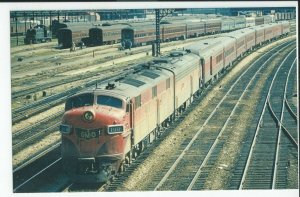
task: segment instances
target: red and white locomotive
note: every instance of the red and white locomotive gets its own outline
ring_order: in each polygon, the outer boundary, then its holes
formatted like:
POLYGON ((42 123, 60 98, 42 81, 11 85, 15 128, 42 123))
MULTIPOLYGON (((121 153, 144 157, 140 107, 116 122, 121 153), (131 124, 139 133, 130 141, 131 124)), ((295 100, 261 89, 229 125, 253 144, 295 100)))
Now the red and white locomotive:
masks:
POLYGON ((256 46, 285 34, 289 33, 289 22, 282 22, 274 24, 268 24, 236 31, 200 41, 191 45, 184 51, 175 51, 164 57, 139 65, 139 69, 107 84, 101 85, 93 89, 81 92, 69 98, 66 102, 65 111, 60 129, 62 136, 62 156, 65 169, 71 179, 77 182, 105 182, 113 175, 122 170, 125 163, 130 164, 133 158, 141 152, 145 147, 159 136, 162 127, 168 125, 174 118, 176 114, 183 110, 193 101, 193 97, 215 78, 239 57, 256 46))

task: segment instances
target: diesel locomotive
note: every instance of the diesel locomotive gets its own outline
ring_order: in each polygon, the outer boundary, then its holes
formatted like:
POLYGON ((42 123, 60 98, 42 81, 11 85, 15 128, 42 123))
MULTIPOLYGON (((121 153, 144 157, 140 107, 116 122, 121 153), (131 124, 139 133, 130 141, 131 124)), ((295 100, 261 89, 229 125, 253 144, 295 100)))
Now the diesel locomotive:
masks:
POLYGON ((255 47, 288 34, 289 22, 280 22, 246 28, 196 42, 189 46, 183 51, 174 51, 165 56, 159 58, 152 61, 137 65, 135 72, 129 73, 122 77, 111 81, 107 84, 101 84, 93 89, 86 90, 78 93, 67 99, 60 129, 62 136, 62 157, 65 171, 74 182, 105 182, 116 174, 124 170, 124 166, 129 165, 136 156, 147 146, 160 135, 162 128, 172 123, 176 115, 186 108, 193 100, 194 96, 215 79, 236 60, 255 47))

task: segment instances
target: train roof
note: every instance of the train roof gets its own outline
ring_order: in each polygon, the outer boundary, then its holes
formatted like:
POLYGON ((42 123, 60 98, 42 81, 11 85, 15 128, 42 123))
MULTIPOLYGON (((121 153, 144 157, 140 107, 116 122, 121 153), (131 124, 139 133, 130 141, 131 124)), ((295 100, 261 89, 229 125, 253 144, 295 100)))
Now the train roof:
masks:
POLYGON ((126 30, 130 29, 131 30, 135 30, 136 31, 141 30, 152 29, 150 28, 155 29, 155 25, 151 25, 145 24, 147 25, 140 25, 134 26, 130 26, 122 28, 122 29, 126 30))
POLYGON ((166 76, 168 76, 172 73, 167 73, 169 72, 165 70, 147 69, 143 69, 138 72, 128 74, 124 77, 122 77, 113 81, 113 80, 108 83, 111 84, 113 88, 109 88, 108 84, 102 84, 97 88, 93 89, 96 94, 103 94, 113 96, 127 100, 130 98, 135 97, 139 95, 147 89, 154 86, 159 81, 166 78, 166 76))
POLYGON ((67 25, 67 28, 71 27, 70 28, 76 27, 74 28, 79 27, 88 27, 93 25, 93 23, 87 22, 78 22, 74 23, 61 23, 67 25))
POLYGON ((92 24, 87 24, 89 25, 81 26, 71 26, 63 28, 61 28, 57 31, 69 29, 70 30, 73 32, 81 31, 88 32, 89 28, 93 27, 92 24))
MULTIPOLYGON (((139 95, 149 88, 153 87, 159 83, 159 81, 165 80, 173 76, 173 71, 178 79, 187 72, 192 69, 194 69, 199 66, 196 64, 199 60, 195 54, 191 54, 184 51, 179 52, 170 52, 174 55, 158 58, 153 61, 138 65, 136 71, 132 73, 127 74, 119 79, 113 80, 105 84, 101 84, 96 88, 92 90, 95 94, 101 94, 113 96, 127 100, 131 98, 139 95)), ((80 93, 92 92, 91 90, 87 90, 80 93)))
POLYGON ((207 53, 211 54, 211 52, 212 52, 221 46, 223 46, 222 43, 224 40, 224 38, 215 36, 217 37, 215 37, 199 41, 186 47, 186 49, 192 50, 191 51, 192 53, 204 58, 207 56, 207 53))
POLYGON ((207 23, 211 23, 220 22, 221 24, 222 19, 218 18, 214 18, 210 19, 201 19, 201 21, 203 21, 207 23))
POLYGON ((96 28, 104 30, 109 30, 120 29, 124 28, 129 27, 128 25, 124 24, 114 24, 110 26, 107 26, 95 25, 90 28, 96 28))
POLYGON ((232 32, 230 32, 225 35, 229 36, 237 38, 237 39, 246 35, 253 33, 255 30, 251 28, 242 28, 244 29, 240 29, 232 32))

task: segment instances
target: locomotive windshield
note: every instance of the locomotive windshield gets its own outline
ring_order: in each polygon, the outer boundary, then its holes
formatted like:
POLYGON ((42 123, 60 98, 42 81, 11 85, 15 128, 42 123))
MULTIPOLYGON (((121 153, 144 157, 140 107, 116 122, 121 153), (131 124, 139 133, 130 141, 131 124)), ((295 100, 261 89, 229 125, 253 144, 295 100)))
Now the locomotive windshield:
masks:
POLYGON ((71 98, 67 100, 65 107, 65 111, 69 110, 73 108, 76 108, 85 106, 89 106, 93 105, 94 101, 94 94, 89 93, 87 94, 82 94, 71 98))
POLYGON ((117 108, 122 108, 122 100, 119 99, 114 97, 102 95, 98 95, 100 96, 97 96, 97 104, 102 105, 109 106, 117 108))

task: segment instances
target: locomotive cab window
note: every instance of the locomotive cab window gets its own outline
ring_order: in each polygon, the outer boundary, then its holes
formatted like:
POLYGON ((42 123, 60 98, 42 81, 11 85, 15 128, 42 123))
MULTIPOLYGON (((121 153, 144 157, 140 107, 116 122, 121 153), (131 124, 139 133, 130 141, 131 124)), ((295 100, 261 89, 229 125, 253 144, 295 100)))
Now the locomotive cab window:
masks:
POLYGON ((94 101, 94 94, 92 94, 88 93, 90 94, 82 94, 71 98, 67 100, 65 107, 65 111, 69 110, 73 108, 77 108, 85 106, 89 106, 93 105, 94 101))
POLYGON ((100 95, 98 96, 97 97, 97 104, 102 105, 118 108, 122 108, 122 102, 123 104, 122 100, 114 97, 104 95, 100 95))

